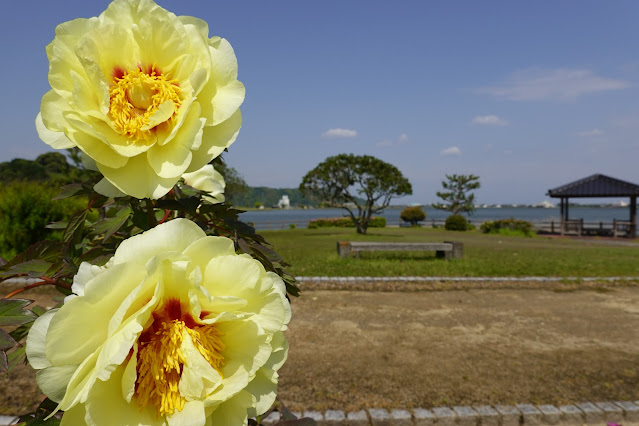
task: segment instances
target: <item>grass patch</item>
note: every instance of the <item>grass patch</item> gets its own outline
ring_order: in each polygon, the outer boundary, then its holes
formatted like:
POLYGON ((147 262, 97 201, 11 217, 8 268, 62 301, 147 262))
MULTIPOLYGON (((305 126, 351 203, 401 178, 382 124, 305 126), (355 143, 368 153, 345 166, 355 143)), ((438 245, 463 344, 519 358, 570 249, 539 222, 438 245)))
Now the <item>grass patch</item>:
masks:
POLYGON ((484 234, 477 232, 457 232, 427 228, 382 228, 370 229, 368 235, 358 235, 351 229, 324 228, 320 229, 300 229, 281 231, 262 231, 261 233, 292 266, 289 271, 295 275, 310 276, 534 276, 584 277, 589 276, 639 276, 639 246, 620 246, 597 244, 596 240, 589 241, 547 237, 523 238, 516 236, 484 234), (429 242, 460 241, 464 243, 464 259, 449 261, 435 258, 434 252, 385 252, 364 254, 359 258, 341 258, 337 255, 336 244, 337 240, 400 242, 429 242))

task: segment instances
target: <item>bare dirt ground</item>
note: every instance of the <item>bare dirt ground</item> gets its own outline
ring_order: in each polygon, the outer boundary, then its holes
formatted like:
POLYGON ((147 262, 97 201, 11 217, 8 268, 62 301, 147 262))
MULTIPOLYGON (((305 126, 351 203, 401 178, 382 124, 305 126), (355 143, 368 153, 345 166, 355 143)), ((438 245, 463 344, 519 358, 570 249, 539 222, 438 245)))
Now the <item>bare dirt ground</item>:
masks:
MULTIPOLYGON (((300 299, 293 299, 294 314, 288 335, 291 348, 288 361, 281 370, 280 397, 291 409, 337 409, 352 410, 367 407, 403 408, 448 405, 515 403, 523 402, 560 404, 590 400, 639 400, 639 287, 591 285, 582 290, 553 284, 542 287, 486 289, 469 286, 465 289, 403 292, 391 287, 381 291, 306 290, 300 299)), ((18 367, 10 379, 0 378, 0 414, 21 413, 33 408, 40 398, 29 367, 18 367)), ((47 294, 39 292, 28 296, 48 305, 47 294)))
POLYGON ((392 408, 529 402, 559 404, 592 400, 639 400, 639 287, 592 287, 587 290, 557 292, 545 289, 460 290, 411 292, 384 292, 317 290, 305 292, 301 298, 293 301, 294 316, 288 335, 291 347, 288 361, 281 372, 280 393, 282 400, 294 409, 337 409, 352 410, 368 407, 392 408))

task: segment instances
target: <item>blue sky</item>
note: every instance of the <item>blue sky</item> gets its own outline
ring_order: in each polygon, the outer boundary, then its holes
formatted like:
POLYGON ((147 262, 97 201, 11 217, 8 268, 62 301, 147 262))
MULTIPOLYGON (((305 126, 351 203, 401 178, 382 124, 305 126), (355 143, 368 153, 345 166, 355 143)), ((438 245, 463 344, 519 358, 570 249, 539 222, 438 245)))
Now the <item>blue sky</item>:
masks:
MULTIPOLYGON (((395 202, 434 202, 445 173, 478 174, 483 187, 476 194, 479 203, 535 203, 546 199, 546 190, 598 172, 639 184, 639 24, 639 1, 550 1, 528 2, 494 1, 377 1, 373 0, 275 1, 161 1, 157 3, 177 14, 197 16, 208 21, 211 33, 229 39, 239 59, 239 79, 247 86, 242 132, 225 157, 252 186, 297 187, 304 174, 330 155, 349 153, 373 155, 398 167, 413 184, 413 195, 395 202)), ((74 18, 96 16, 107 7, 108 1, 67 0, 3 3, 5 22, 0 27, 3 61, 0 77, 4 83, 0 113, 2 128, 0 162, 18 157, 32 159, 49 148, 37 138, 33 123, 43 94, 48 90, 45 47, 53 38, 55 25, 74 18)))

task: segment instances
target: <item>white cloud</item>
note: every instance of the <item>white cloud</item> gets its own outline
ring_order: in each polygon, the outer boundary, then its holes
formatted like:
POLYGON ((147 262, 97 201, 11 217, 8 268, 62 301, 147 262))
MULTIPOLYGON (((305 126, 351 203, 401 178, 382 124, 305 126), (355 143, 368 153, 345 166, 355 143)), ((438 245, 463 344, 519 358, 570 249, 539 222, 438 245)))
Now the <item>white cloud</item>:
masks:
POLYGON ((382 147, 386 147, 400 145, 406 143, 408 140, 408 135, 405 133, 401 133, 396 140, 388 140, 388 139, 377 143, 377 146, 382 147))
POLYGON ((440 154, 446 156, 454 156, 459 155, 461 154, 461 150, 457 147, 455 146, 451 146, 453 147, 450 147, 441 151, 440 154))
POLYGON ((599 129, 591 129, 593 130, 583 131, 579 133, 578 132, 579 136, 588 137, 599 136, 603 135, 604 132, 599 129))
POLYGON ((565 68, 551 69, 529 68, 512 73, 504 82, 499 84, 475 89, 475 93, 492 95, 497 98, 519 101, 542 100, 572 100, 582 95, 597 92, 621 89, 629 87, 627 82, 599 76, 587 69, 569 69, 565 68))
POLYGON ((471 122, 471 124, 476 125, 501 126, 507 126, 509 122, 495 115, 487 115, 485 116, 476 116, 471 122))
POLYGON ((357 136, 357 131, 349 129, 337 128, 331 128, 322 134, 323 137, 328 138, 352 138, 357 136))

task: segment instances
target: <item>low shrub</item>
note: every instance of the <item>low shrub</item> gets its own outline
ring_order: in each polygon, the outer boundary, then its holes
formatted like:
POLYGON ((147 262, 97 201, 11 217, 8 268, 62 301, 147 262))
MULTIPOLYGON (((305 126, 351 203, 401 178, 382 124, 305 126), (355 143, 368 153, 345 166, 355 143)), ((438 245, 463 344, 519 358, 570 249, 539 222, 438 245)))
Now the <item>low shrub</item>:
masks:
MULTIPOLYGON (((314 219, 308 222, 307 228, 314 229, 328 227, 335 227, 346 228, 355 227, 353 221, 348 217, 340 217, 336 218, 324 218, 314 219)), ((370 228, 384 228, 386 225, 386 217, 371 217, 368 226, 370 228)))
POLYGON ((426 214, 420 206, 412 206, 410 207, 406 207, 400 214, 400 218, 404 221, 409 223, 414 226, 418 226, 418 221, 422 221, 426 218, 426 214))
POLYGON ((48 224, 58 221, 67 220, 74 214, 86 207, 86 200, 75 198, 51 201, 59 192, 59 188, 53 185, 49 185, 39 182, 15 181, 0 188, 0 255, 7 260, 36 242, 46 239, 55 240, 61 240, 61 232, 45 228, 48 224))
POLYGON ((532 229, 532 223, 527 221, 510 218, 508 219, 503 219, 494 221, 484 222, 480 228, 483 233, 507 235, 517 235, 531 237, 535 234, 532 229))
POLYGON ((469 225, 466 217, 457 214, 453 214, 448 217, 445 222, 445 229, 455 231, 464 231, 469 230, 469 225))

